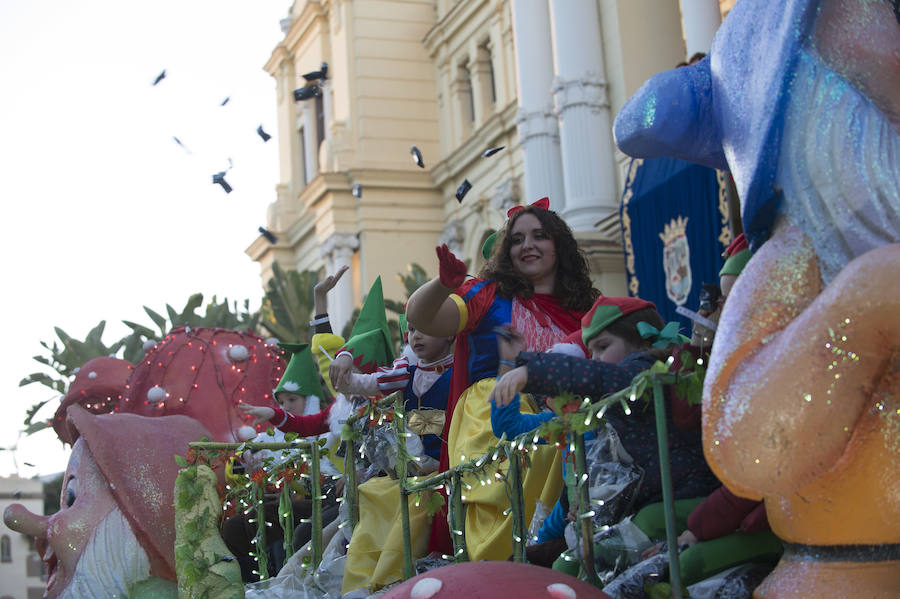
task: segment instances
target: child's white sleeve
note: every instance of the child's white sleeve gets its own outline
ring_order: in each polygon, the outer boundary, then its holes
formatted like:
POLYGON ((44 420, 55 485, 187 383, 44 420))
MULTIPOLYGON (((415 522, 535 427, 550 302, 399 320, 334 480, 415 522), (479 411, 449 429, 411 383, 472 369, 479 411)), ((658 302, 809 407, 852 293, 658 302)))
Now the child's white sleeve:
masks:
POLYGON ((340 389, 341 393, 369 396, 377 395, 379 393, 378 378, 379 373, 375 372, 370 374, 356 373, 351 372, 349 382, 345 388, 340 389))

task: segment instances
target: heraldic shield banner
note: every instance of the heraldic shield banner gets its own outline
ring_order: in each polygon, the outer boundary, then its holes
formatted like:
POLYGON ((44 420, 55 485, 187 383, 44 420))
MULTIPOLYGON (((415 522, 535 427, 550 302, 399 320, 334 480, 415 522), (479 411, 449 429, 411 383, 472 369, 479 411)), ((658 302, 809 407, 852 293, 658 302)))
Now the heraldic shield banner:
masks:
POLYGON ((629 165, 620 211, 629 294, 655 303, 665 321, 678 321, 684 334, 690 335, 692 324, 690 319, 677 313, 679 305, 696 312, 703 283, 718 283, 718 273, 724 262, 722 255, 734 237, 728 208, 727 181, 728 174, 687 162, 665 157, 650 159, 632 159, 629 165))

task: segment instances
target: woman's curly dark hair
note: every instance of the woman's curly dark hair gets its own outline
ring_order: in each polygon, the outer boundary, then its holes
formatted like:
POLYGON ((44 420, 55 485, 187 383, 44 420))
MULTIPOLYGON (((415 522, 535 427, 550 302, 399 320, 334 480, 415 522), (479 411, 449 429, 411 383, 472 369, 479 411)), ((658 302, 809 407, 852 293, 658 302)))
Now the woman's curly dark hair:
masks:
POLYGON ((556 213, 534 206, 528 206, 514 214, 500 231, 491 256, 479 273, 479 277, 497 282, 500 295, 507 297, 517 296, 529 299, 534 293, 534 287, 528 279, 514 268, 510 254, 512 242, 508 233, 513 227, 518 218, 525 214, 532 214, 539 220, 544 230, 553 239, 557 256, 557 268, 554 292, 565 308, 583 312, 589 310, 596 298, 600 295, 600 291, 593 287, 589 274, 589 268, 586 256, 579 247, 569 227, 556 213))

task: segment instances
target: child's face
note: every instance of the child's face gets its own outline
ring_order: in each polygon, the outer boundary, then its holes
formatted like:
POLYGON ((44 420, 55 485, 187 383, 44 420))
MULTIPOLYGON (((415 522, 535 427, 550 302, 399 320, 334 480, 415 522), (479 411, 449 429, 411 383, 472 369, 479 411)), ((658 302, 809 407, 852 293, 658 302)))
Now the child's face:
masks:
POLYGON ((280 406, 286 411, 296 415, 302 415, 305 409, 306 401, 306 396, 284 391, 277 394, 276 399, 280 406))
POLYGON ((428 336, 410 325, 408 328, 409 333, 408 342, 415 355, 423 362, 432 362, 448 354, 454 338, 428 336))
POLYGON ((610 363, 617 363, 622 361, 626 356, 634 351, 622 338, 611 334, 607 331, 603 331, 589 341, 588 348, 592 355, 592 360, 610 363))

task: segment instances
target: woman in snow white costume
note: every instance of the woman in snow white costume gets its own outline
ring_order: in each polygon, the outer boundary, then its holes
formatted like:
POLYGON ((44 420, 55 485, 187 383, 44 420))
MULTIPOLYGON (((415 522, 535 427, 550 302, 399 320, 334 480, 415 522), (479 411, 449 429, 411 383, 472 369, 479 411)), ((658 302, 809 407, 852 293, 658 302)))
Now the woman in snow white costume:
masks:
MULTIPOLYGON (((544 351, 580 327, 580 318, 600 293, 591 285, 587 263, 567 225, 549 207, 549 200, 545 198, 527 207, 515 207, 508 212, 509 219, 479 277, 466 280, 466 268, 445 245, 437 248, 441 274, 411 295, 406 311, 410 324, 433 336, 457 335, 453 375, 443 436, 446 441, 441 457, 441 471, 481 454, 498 442, 491 429, 488 396, 498 377, 510 367, 499 363, 495 327, 510 324, 523 331, 530 351, 544 351)), ((512 553, 511 516, 503 514, 509 503, 503 484, 477 485, 466 491, 466 541, 470 559, 504 560, 512 553)), ((537 499, 551 505, 560 493, 559 455, 551 448, 541 448, 532 454, 532 466, 526 473, 524 484, 526 518, 530 519, 537 499)), ((451 545, 445 517, 435 517, 429 549, 451 554, 451 545)))

